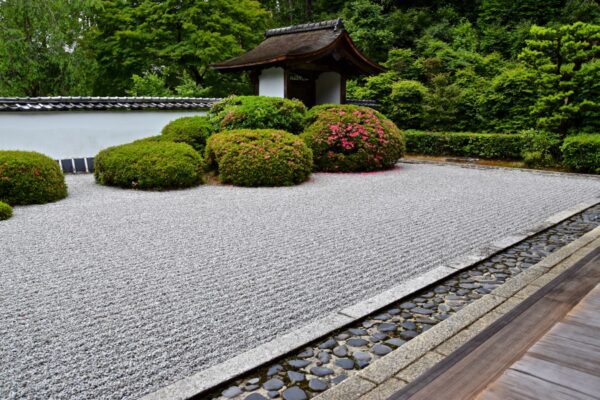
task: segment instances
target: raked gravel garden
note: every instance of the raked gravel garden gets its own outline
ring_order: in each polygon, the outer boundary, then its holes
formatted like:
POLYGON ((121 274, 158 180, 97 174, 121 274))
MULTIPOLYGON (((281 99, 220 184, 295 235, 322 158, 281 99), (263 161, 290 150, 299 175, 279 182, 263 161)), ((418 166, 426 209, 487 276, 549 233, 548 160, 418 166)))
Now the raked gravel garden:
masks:
MULTIPOLYGON (((600 179, 590 176, 500 168, 476 168, 446 164, 400 162, 408 145, 443 151, 452 147, 493 155, 520 152, 523 143, 490 135, 461 137, 458 141, 442 135, 408 135, 372 108, 350 105, 320 105, 308 110, 300 101, 250 96, 233 97, 214 104, 207 116, 179 118, 165 126, 160 135, 101 150, 94 159, 94 175, 64 175, 54 160, 36 152, 0 151, 0 399, 136 399, 225 362, 327 316, 432 272, 439 266, 539 224, 551 216, 584 202, 595 204, 600 196, 600 179)), ((360 369, 441 320, 598 223, 598 206, 508 251, 506 256, 438 284, 437 291, 425 292, 365 321, 318 344, 301 360, 285 360, 285 367, 271 365, 236 382, 219 382, 212 398, 260 399, 266 397, 303 400, 342 380, 346 371, 360 369)), ((598 166, 595 146, 563 155, 598 166)))
POLYGON ((245 188, 209 185, 173 192, 130 191, 96 185, 92 176, 66 176, 70 195, 60 202, 15 208, 13 217, 0 225, 0 276, 0 357, 3 365, 0 381, 0 398, 134 399, 235 356, 328 313, 360 301, 433 268, 443 262, 536 223, 557 212, 600 195, 600 179, 505 169, 483 169, 402 163, 392 170, 365 174, 314 174, 306 184, 286 188, 245 188))

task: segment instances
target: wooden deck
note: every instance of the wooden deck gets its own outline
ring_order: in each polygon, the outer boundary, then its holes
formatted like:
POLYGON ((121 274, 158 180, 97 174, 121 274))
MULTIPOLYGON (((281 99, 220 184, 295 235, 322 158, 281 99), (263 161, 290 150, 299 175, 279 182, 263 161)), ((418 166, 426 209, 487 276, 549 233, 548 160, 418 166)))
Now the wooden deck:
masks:
POLYGON ((598 285, 560 322, 556 325, 533 346, 529 349, 523 357, 512 365, 493 383, 476 398, 480 400, 533 399, 600 399, 600 285, 598 285))
POLYGON ((597 248, 569 269, 453 353, 431 370, 390 397, 389 400, 412 399, 476 400, 591 399, 600 399, 600 248, 597 248))

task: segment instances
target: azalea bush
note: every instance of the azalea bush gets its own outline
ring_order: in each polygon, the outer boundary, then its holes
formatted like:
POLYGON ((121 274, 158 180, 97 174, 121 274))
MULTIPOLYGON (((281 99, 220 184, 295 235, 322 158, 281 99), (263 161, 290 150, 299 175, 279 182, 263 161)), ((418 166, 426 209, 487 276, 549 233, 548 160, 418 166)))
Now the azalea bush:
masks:
POLYGON ((279 130, 263 129, 261 130, 239 130, 225 131, 214 135, 209 138, 206 149, 206 162, 208 167, 218 172, 220 181, 224 183, 231 183, 238 186, 288 186, 298 184, 307 180, 311 174, 313 163, 312 152, 298 136, 279 130))
POLYGON ((201 153, 203 152, 208 138, 214 131, 211 123, 208 117, 204 116, 191 116, 176 119, 167 124, 162 130, 160 138, 169 141, 181 143, 186 143, 190 145, 196 150, 201 153))
POLYGON ((204 165, 202 157, 190 145, 183 143, 139 141, 132 143, 108 148, 101 151, 95 158, 95 169, 94 174, 96 181, 100 184, 125 188, 147 190, 162 190, 186 188, 198 185, 203 183, 203 173, 204 165))
POLYGON ((22 151, 0 151, 0 201, 13 205, 42 204, 59 200, 67 197, 67 188, 63 173, 56 161, 47 156, 36 152, 22 151))
POLYGON ((12 217, 13 211, 10 205, 0 201, 0 221, 5 220, 6 220, 12 217))
POLYGON ((296 134, 301 132, 304 126, 304 121, 306 113, 306 107, 301 101, 282 98, 267 97, 261 96, 231 96, 211 106, 209 114, 211 121, 218 131, 238 129, 279 129, 296 134))
POLYGON ((402 156, 405 149, 405 141, 403 133, 397 128, 395 124, 380 113, 368 107, 349 105, 322 105, 311 108, 307 116, 308 126, 301 136, 313 152, 315 170, 333 172, 351 172, 380 170, 393 167, 402 156))

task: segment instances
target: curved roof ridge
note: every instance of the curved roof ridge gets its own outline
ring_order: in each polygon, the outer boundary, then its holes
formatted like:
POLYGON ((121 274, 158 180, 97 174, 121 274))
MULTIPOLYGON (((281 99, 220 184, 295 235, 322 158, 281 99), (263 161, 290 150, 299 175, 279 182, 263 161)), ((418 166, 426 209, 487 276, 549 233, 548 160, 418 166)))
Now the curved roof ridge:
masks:
POLYGON ((296 25, 285 27, 276 28, 265 31, 265 38, 293 33, 307 32, 316 30, 329 29, 333 29, 334 31, 341 30, 345 29, 343 22, 341 18, 330 20, 296 25))

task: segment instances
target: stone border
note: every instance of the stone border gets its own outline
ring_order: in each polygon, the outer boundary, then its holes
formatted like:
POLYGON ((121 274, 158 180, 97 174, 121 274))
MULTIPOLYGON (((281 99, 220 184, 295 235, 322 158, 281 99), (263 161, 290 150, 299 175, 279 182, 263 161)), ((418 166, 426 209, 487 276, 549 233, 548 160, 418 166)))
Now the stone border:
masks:
MULTIPOLYGON (((187 399, 209 391, 224 383, 282 357, 337 330, 355 322, 369 315, 460 271, 470 267, 510 247, 600 203, 599 199, 594 199, 560 212, 548 218, 542 223, 495 241, 473 252, 460 256, 421 275, 356 304, 340 310, 278 337, 273 340, 241 354, 222 363, 190 376, 142 397, 143 400, 187 399)), ((404 349, 411 343, 411 347, 422 348, 430 335, 425 335, 431 331, 436 332, 453 326, 451 321, 454 316, 413 339, 400 348, 404 349)), ((519 279, 512 279, 493 292, 460 311, 481 307, 500 298, 495 292, 505 286, 514 286, 513 280, 519 279)), ((322 394, 318 398, 341 386, 334 394, 353 384, 345 382, 354 380, 349 378, 322 394)), ((558 250, 547 258, 557 257, 558 253, 584 238, 583 237, 558 250)), ((361 381, 362 388, 368 391, 374 388, 375 383, 369 379, 371 387, 361 381)), ((396 357, 389 357, 399 351, 396 350, 375 363, 388 359, 392 360, 396 357)), ((533 267, 518 275, 531 276, 533 267)), ((368 368, 354 376, 361 376, 368 368)), ((451 328, 446 334, 454 332, 451 328)), ((499 304, 495 303, 492 308, 499 304)))
POLYGON ((407 384, 413 381, 493 323, 575 264, 600 245, 600 226, 580 238, 566 245, 527 270, 517 275, 501 286, 462 309, 455 314, 414 338, 389 354, 377 360, 367 367, 328 390, 312 399, 317 400, 363 400, 386 399, 407 384))

